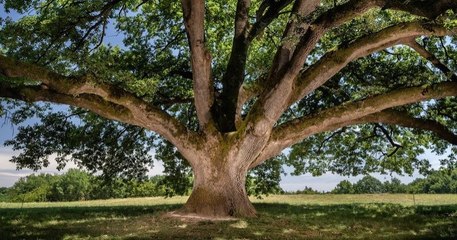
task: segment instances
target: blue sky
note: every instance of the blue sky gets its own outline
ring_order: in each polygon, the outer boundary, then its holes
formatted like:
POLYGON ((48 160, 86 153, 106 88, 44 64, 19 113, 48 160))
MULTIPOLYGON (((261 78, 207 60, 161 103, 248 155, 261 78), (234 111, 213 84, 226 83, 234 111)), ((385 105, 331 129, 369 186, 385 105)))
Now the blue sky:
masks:
MULTIPOLYGON (((13 138, 17 131, 17 127, 11 125, 4 117, 0 119, 0 187, 4 186, 8 187, 10 186, 21 177, 23 177, 33 173, 33 171, 25 169, 23 170, 16 170, 16 166, 8 160, 13 156, 19 154, 10 148, 3 146, 5 140, 13 138)), ((311 187, 316 190, 325 191, 333 189, 341 180, 348 179, 353 183, 364 176, 353 177, 349 178, 331 174, 326 174, 319 177, 313 177, 309 175, 293 176, 289 174, 283 177, 281 185, 284 189, 289 191, 302 189, 306 186, 311 187)), ((39 173, 51 173, 60 174, 71 168, 77 167, 70 162, 64 170, 60 172, 56 170, 57 164, 52 160, 50 166, 39 171, 39 173)), ((112 28, 108 33, 105 40, 113 44, 120 44, 119 35, 112 28)), ((159 161, 154 164, 155 168, 150 171, 151 175, 159 174, 163 171, 163 167, 159 161)), ((1 3, 0 5, 0 17, 8 16, 16 19, 19 15, 15 13, 6 14, 1 3)), ((438 157, 432 154, 426 154, 425 157, 431 160, 433 166, 437 166, 438 162, 438 157)), ((416 175, 412 177, 398 177, 404 182, 409 182, 420 175, 416 175)), ((372 175, 382 180, 388 180, 391 178, 387 175, 372 175)), ((287 173, 291 171, 291 169, 286 168, 287 173)), ((28 124, 33 124, 33 121, 28 121, 28 124)))

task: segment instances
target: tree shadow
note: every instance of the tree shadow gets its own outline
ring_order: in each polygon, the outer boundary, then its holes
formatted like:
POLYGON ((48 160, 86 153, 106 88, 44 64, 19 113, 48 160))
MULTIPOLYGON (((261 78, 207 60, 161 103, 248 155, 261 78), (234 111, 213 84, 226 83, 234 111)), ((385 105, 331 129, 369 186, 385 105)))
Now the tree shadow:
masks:
POLYGON ((423 206, 412 206, 408 207, 397 204, 372 203, 368 204, 350 204, 328 205, 299 205, 277 204, 257 204, 256 208, 263 214, 291 219, 291 226, 299 227, 297 223, 306 224, 305 228, 314 229, 318 229, 322 233, 333 233, 351 238, 374 239, 457 239, 457 205, 423 206))
POLYGON ((377 239, 457 239, 457 205, 407 207, 394 204, 352 204, 330 205, 305 205, 271 204, 254 204, 259 213, 259 217, 229 221, 214 222, 208 221, 189 221, 166 217, 164 213, 177 209, 180 205, 135 206, 103 207, 63 207, 12 209, 0 209, 0 239, 82 239, 98 238, 113 239, 267 239, 377 239))
POLYGON ((107 206, 85 207, 56 207, 34 208, 16 208, 0 209, 0 239, 63 239, 68 236, 91 237, 99 236, 113 232, 119 232, 119 229, 115 229, 116 226, 123 222, 140 217, 149 216, 157 216, 162 213, 174 210, 180 207, 180 204, 163 204, 165 205, 143 206, 107 206))

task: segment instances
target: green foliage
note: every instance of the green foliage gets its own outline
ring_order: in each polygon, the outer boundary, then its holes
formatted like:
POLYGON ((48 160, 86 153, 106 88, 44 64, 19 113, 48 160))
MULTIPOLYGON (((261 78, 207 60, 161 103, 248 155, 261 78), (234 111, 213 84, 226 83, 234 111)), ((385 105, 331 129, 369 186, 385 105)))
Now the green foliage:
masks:
POLYGON ((414 193, 431 193, 435 194, 442 193, 450 193, 454 194, 457 193, 457 170, 456 169, 452 170, 441 170, 432 172, 427 178, 423 179, 417 179, 411 183, 410 183, 408 187, 408 191, 414 193))
POLYGON ((281 179, 281 175, 285 173, 283 169, 284 160, 284 156, 280 155, 263 164, 258 166, 250 171, 249 171, 246 183, 246 187, 248 195, 252 195, 257 197, 261 197, 262 195, 275 194, 279 194, 284 192, 280 186, 279 183, 281 179))
POLYGON ((70 169, 65 174, 59 175, 41 174, 37 175, 33 174, 20 179, 10 188, 0 188, 0 201, 22 202, 71 201, 118 198, 140 197, 167 196, 166 188, 163 184, 163 176, 155 176, 146 180, 137 180, 133 179, 129 180, 118 178, 108 182, 98 176, 91 176, 88 172, 76 169, 70 169))
POLYGON ((339 183, 338 184, 332 191, 332 193, 341 194, 354 194, 355 192, 355 190, 353 184, 347 180, 344 180, 339 183))
POLYGON ((71 160, 93 172, 102 170, 102 176, 106 179, 113 179, 118 176, 126 178, 140 178, 145 176, 148 167, 152 165, 153 159, 148 153, 151 149, 154 138, 150 133, 138 127, 102 119, 94 114, 80 109, 71 108, 67 111, 55 112, 50 111, 48 106, 29 108, 25 106, 19 108, 9 107, 16 111, 11 118, 12 123, 18 124, 30 117, 38 117, 40 121, 31 126, 21 126, 14 140, 6 141, 5 145, 10 146, 15 150, 25 149, 18 156, 14 156, 11 161, 17 164, 18 168, 29 168, 35 170, 48 166, 50 155, 57 154, 56 160, 59 164, 59 168, 63 168, 67 162, 71 160), (82 120, 77 123, 77 119, 82 120))
POLYGON ((408 188, 408 186, 402 183, 401 182, 398 178, 393 178, 389 181, 391 182, 387 181, 384 184, 385 192, 390 193, 406 193, 408 188))
POLYGON ((0 187, 0 202, 7 202, 9 199, 8 193, 9 189, 5 187, 0 187))
MULTIPOLYGON (((305 186, 302 190, 298 190, 294 192, 291 193, 293 194, 320 194, 320 192, 316 190, 315 190, 310 187, 305 186)), ((290 194, 288 193, 290 192, 286 193, 286 194, 290 194)))
POLYGON ((400 193, 431 194, 453 194, 457 193, 457 169, 444 169, 432 171, 426 178, 418 178, 408 184, 404 184, 397 178, 393 178, 389 181, 383 182, 371 176, 366 176, 357 182, 353 184, 347 180, 342 181, 330 192, 337 194, 353 194, 382 193, 391 193, 396 194, 400 193))
POLYGON ((165 176, 161 179, 161 183, 166 186, 166 196, 170 197, 176 195, 184 195, 188 194, 192 188, 193 180, 192 172, 189 164, 188 163, 172 144, 167 141, 163 141, 157 148, 155 158, 163 162, 165 176))
POLYGON ((354 185, 354 192, 357 193, 381 193, 385 192, 384 186, 383 185, 381 181, 371 176, 365 176, 360 180, 356 183, 354 185))
POLYGON ((43 174, 37 175, 33 174, 26 177, 21 178, 9 189, 8 193, 10 201, 17 202, 38 202, 47 201, 49 196, 51 195, 51 191, 53 183, 57 180, 57 177, 49 174, 43 174))
POLYGON ((61 176, 56 180, 52 186, 50 199, 56 201, 74 201, 90 199, 89 198, 88 194, 92 185, 91 182, 91 176, 85 172, 75 169, 70 169, 67 173, 61 176))

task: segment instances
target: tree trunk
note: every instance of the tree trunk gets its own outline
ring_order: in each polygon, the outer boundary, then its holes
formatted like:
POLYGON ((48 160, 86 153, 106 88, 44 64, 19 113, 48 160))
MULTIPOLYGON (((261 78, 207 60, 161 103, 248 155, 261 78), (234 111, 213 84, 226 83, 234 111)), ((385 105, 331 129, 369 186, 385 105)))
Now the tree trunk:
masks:
POLYGON ((194 168, 194 183, 193 190, 187 202, 181 212, 187 214, 194 214, 205 217, 252 217, 257 214, 247 195, 245 185, 247 172, 247 168, 235 167, 232 161, 223 161, 227 164, 216 164, 212 163, 208 166, 194 168))

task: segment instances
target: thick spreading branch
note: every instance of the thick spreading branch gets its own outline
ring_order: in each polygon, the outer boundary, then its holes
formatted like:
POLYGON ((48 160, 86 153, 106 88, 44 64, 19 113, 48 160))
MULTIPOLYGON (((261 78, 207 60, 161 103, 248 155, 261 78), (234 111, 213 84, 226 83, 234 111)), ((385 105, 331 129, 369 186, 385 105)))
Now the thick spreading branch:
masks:
POLYGON ((231 52, 227 68, 222 80, 223 88, 220 97, 220 104, 213 106, 213 114, 216 119, 217 117, 218 129, 223 132, 228 132, 236 130, 235 122, 236 110, 240 86, 244 82, 246 63, 248 54, 248 50, 250 43, 247 38, 249 30, 249 16, 250 0, 238 0, 235 21, 235 29, 231 52))
POLYGON ((409 39, 425 35, 444 36, 453 33, 442 26, 423 22, 411 22, 409 23, 404 23, 389 27, 380 31, 361 38, 356 40, 350 44, 335 51, 330 52, 325 55, 315 64, 301 74, 296 83, 295 92, 292 96, 289 104, 297 101, 321 86, 341 70, 349 63, 354 60, 368 55, 374 52, 399 44, 411 42, 409 39))
POLYGON ((306 58, 323 35, 330 30, 376 7, 379 7, 383 9, 392 9, 406 12, 431 19, 435 19, 435 18, 449 9, 457 10, 457 2, 452 0, 413 0, 409 1, 399 0, 352 0, 322 14, 312 23, 310 28, 303 35, 297 46, 297 50, 290 64, 292 69, 301 69, 306 58))
POLYGON ((189 42, 191 53, 191 64, 193 77, 195 105, 200 125, 203 130, 207 130, 210 125, 212 124, 211 107, 214 101, 214 91, 211 73, 211 56, 205 45, 205 31, 204 27, 205 11, 205 4, 204 0, 182 0, 182 7, 184 16, 184 20, 189 42))
MULTIPOLYGON (((321 1, 319 0, 296 0, 293 6, 289 17, 289 21, 283 34, 281 44, 278 48, 273 65, 272 70, 277 71, 283 67, 290 59, 295 49, 294 43, 294 39, 299 32, 306 31, 310 24, 302 21, 302 19, 310 15, 317 7, 321 1)), ((255 87, 249 86, 250 87, 241 86, 237 101, 236 116, 237 126, 241 119, 240 113, 243 105, 250 99, 259 95, 265 88, 264 84, 267 78, 259 78, 255 83, 255 87)), ((248 39, 252 39, 270 23, 279 13, 280 8, 273 8, 269 12, 265 13, 267 1, 266 0, 258 10, 257 21, 252 28, 248 39)), ((290 2, 284 1, 281 7, 285 7, 290 2)), ((271 72, 270 75, 276 74, 276 72, 271 72)))
MULTIPOLYGON (((0 87, 0 97, 2 97, 30 102, 37 102, 42 101, 70 105, 82 108, 87 109, 105 118, 127 123, 134 125, 138 125, 133 122, 133 116, 130 110, 122 106, 111 103, 96 95, 82 94, 78 96, 74 96, 60 93, 49 89, 45 85, 38 86, 16 87, 7 87, 2 84, 0 87)), ((144 128, 148 126, 140 126, 144 128)))
POLYGON ((345 22, 379 5, 380 1, 368 0, 362 1, 358 0, 354 0, 336 7, 322 14, 314 21, 310 25, 303 33, 297 36, 301 38, 296 45, 294 53, 288 62, 280 65, 284 65, 283 69, 272 69, 271 72, 276 73, 268 79, 266 89, 260 96, 259 100, 254 107, 254 112, 263 112, 262 116, 252 116, 251 121, 255 122, 256 128, 260 129, 273 126, 282 113, 290 104, 290 98, 294 91, 293 87, 296 79, 302 68, 309 54, 315 47, 317 43, 325 33, 334 28, 339 26, 345 22))
POLYGON ((320 3, 320 0, 296 0, 292 9, 289 19, 290 19, 287 25, 283 34, 281 46, 278 47, 272 67, 272 71, 274 71, 270 73, 270 78, 274 78, 274 75, 278 74, 286 65, 291 59, 294 53, 296 47, 294 42, 294 38, 302 32, 306 32, 309 27, 309 23, 303 20, 304 18, 308 16, 317 8, 320 3))
POLYGON ((104 117, 115 120, 137 125, 158 133, 174 144, 179 148, 183 148, 189 138, 193 138, 198 139, 197 134, 190 132, 185 126, 162 110, 149 104, 133 95, 123 90, 107 84, 99 83, 90 77, 85 76, 81 77, 68 77, 54 73, 42 67, 32 64, 19 62, 11 58, 5 57, 0 55, 0 78, 3 80, 0 83, 0 89, 3 97, 8 97, 21 100, 38 101, 46 101, 66 104, 89 109, 104 117), (125 109, 122 111, 129 112, 129 119, 118 119, 122 116, 114 116, 114 112, 110 112, 110 109, 125 109), (91 106, 87 104, 94 99, 95 104, 102 105, 102 101, 107 106, 99 110, 96 109, 97 105, 91 106), (20 81, 28 81, 30 86, 20 86, 20 81), (8 79, 14 84, 8 84, 8 79), (108 108, 111 106, 117 106, 113 108, 108 108), (13 95, 9 96, 9 92, 13 95))
POLYGON ((346 104, 325 110, 312 116, 308 116, 280 126, 275 129, 271 139, 280 139, 286 141, 292 141, 295 143, 303 139, 307 136, 321 132, 328 131, 327 128, 339 124, 357 120, 363 117, 386 109, 431 99, 437 99, 452 96, 457 96, 457 83, 453 82, 438 83, 429 87, 414 87, 395 90, 385 94, 368 98, 364 100, 346 104))
POLYGON ((222 92, 217 103, 213 108, 213 115, 217 117, 218 127, 222 132, 228 132, 236 130, 236 125, 240 103, 239 97, 242 83, 244 83, 246 63, 251 43, 269 25, 279 16, 280 12, 292 2, 292 0, 268 1, 263 1, 257 12, 256 22, 251 27, 249 24, 249 15, 250 0, 238 0, 237 9, 235 20, 235 32, 230 56, 226 71, 222 80, 223 86, 222 92))
POLYGON ((393 1, 392 3, 388 0, 352 0, 320 15, 316 20, 311 23, 309 28, 302 36, 291 59, 288 63, 284 71, 279 72, 273 79, 269 79, 268 85, 253 109, 255 113, 263 112, 263 115, 255 114, 252 115, 250 121, 255 123, 257 129, 261 129, 272 126, 288 106, 297 100, 298 95, 294 87, 296 78, 297 78, 309 54, 315 47, 317 43, 326 32, 376 7, 399 10, 426 17, 436 17, 437 12, 443 13, 448 9, 455 9, 457 4, 453 1, 443 0, 425 0, 426 4, 422 1, 393 1), (432 15, 422 13, 430 8, 438 11, 432 15), (271 107, 273 103, 275 107, 271 107))
POLYGON ((264 149, 264 151, 250 166, 255 167, 267 159, 277 155, 284 149, 301 141, 307 137, 318 133, 335 130, 345 126, 364 123, 363 118, 369 115, 377 113, 387 109, 395 107, 431 99, 438 99, 451 96, 457 96, 457 82, 443 82, 427 87, 413 87, 395 90, 388 93, 372 97, 359 101, 345 104, 325 110, 315 114, 297 119, 274 128, 269 142, 264 149))

